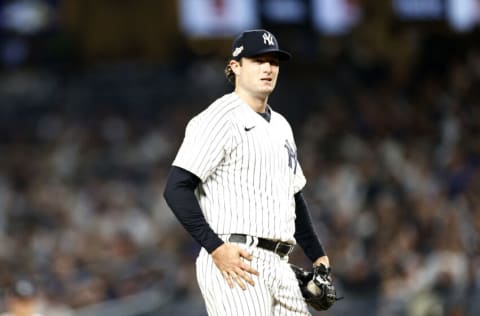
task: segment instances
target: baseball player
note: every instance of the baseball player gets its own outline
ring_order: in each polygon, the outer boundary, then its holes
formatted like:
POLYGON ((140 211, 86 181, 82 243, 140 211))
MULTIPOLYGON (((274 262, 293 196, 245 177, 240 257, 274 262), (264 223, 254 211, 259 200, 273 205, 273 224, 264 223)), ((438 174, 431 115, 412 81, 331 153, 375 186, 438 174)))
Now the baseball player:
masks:
POLYGON ((329 260, 314 230, 302 191, 306 181, 297 158, 296 146, 290 125, 283 116, 273 110, 268 103, 268 97, 275 87, 279 71, 279 62, 290 59, 290 53, 280 49, 276 38, 272 33, 262 29, 245 31, 233 41, 231 58, 225 69, 227 77, 234 85, 234 91, 219 98, 188 123, 183 142, 177 154, 167 180, 164 196, 168 204, 184 227, 202 247, 196 262, 197 279, 209 315, 310 315, 294 274, 288 263, 288 256, 296 244, 300 245, 313 264, 329 266, 329 260))

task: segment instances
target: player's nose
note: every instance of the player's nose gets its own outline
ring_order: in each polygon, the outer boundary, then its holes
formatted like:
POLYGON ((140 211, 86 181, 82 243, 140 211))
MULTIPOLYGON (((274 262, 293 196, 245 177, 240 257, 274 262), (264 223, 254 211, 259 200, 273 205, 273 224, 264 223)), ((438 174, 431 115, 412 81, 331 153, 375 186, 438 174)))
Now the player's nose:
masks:
POLYGON ((263 72, 270 73, 272 72, 273 66, 270 62, 267 61, 262 64, 262 68, 263 72))

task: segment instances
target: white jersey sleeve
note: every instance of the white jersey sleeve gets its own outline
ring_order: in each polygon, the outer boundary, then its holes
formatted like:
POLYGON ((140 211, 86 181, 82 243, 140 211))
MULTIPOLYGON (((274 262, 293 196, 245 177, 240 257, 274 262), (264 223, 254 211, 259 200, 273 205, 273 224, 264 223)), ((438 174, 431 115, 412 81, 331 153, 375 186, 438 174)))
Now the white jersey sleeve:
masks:
POLYGON ((210 107, 198 115, 191 119, 187 126, 184 138, 173 164, 194 174, 204 182, 208 178, 231 148, 233 141, 232 131, 228 108, 224 107, 222 112, 221 107, 210 107))

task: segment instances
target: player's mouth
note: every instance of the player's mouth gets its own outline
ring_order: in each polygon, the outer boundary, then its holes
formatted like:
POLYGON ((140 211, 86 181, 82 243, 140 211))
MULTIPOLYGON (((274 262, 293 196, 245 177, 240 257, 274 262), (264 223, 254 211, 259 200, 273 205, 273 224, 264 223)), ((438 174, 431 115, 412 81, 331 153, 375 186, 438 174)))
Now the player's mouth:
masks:
POLYGON ((270 78, 261 78, 261 81, 264 82, 270 82, 274 79, 270 78))

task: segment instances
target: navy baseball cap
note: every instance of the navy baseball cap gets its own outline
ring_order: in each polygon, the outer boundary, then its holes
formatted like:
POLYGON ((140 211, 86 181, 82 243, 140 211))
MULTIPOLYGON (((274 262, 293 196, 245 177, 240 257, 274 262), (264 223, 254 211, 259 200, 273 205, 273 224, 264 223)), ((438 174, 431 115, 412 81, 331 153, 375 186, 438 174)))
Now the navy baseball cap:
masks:
POLYGON ((236 37, 232 44, 232 59, 239 60, 243 57, 251 57, 262 54, 269 53, 273 53, 277 54, 280 60, 288 60, 292 57, 290 53, 279 48, 278 42, 274 35, 268 31, 263 29, 257 29, 253 30, 249 30, 245 31, 236 37))

